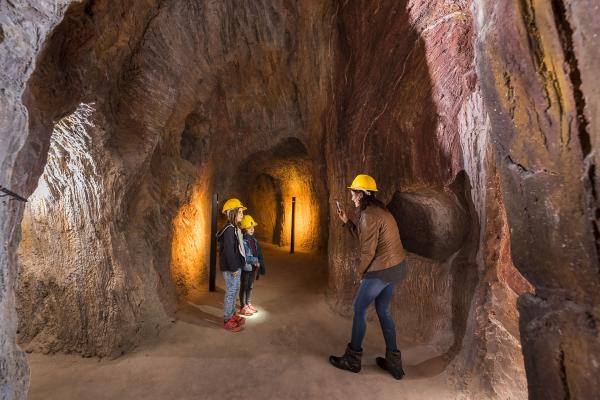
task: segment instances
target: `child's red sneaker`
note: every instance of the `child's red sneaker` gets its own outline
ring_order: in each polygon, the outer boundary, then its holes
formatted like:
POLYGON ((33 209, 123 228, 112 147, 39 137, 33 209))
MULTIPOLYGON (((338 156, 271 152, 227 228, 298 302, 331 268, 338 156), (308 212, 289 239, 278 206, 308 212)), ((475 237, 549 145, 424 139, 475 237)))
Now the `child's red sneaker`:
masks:
POLYGON ((254 314, 253 313, 248 307, 249 306, 244 306, 241 310, 240 308, 239 314, 246 316, 250 316, 254 314))
POLYGON ((247 306, 253 313, 257 313, 258 311, 259 310, 255 308, 252 304, 248 304, 247 306))
POLYGON ((239 326, 243 326, 245 324, 246 320, 238 314, 234 314, 233 318, 235 321, 239 326))
POLYGON ((233 317, 228 320, 228 321, 224 323, 224 329, 234 332, 238 332, 243 328, 235 321, 234 317, 233 317))

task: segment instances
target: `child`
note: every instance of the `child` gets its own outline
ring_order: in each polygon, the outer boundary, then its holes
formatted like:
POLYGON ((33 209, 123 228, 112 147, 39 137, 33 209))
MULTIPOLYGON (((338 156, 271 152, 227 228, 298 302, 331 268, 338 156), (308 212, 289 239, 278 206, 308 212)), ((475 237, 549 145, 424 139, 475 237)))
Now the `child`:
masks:
POLYGON ((234 332, 239 332, 245 323, 244 319, 235 313, 235 298, 240 286, 240 275, 241 269, 246 265, 245 256, 244 243, 242 233, 238 226, 243 217, 243 210, 247 210, 238 199, 233 198, 225 201, 222 212, 227 215, 227 222, 223 228, 217 235, 219 243, 220 261, 220 268, 223 273, 226 286, 224 304, 224 329, 234 332))
POLYGON ((266 274, 262 253, 258 241, 254 236, 254 227, 258 225, 250 215, 245 215, 242 220, 241 225, 244 235, 243 237, 246 255, 246 264, 243 269, 241 278, 240 301, 240 314, 249 316, 259 311, 251 304, 251 297, 255 276, 260 268, 260 274, 266 274))

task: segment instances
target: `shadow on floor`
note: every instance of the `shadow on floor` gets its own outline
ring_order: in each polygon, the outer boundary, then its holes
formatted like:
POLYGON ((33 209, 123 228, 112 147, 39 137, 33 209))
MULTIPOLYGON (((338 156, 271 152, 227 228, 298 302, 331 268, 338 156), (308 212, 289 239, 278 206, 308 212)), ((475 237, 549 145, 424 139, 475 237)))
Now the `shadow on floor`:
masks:
POLYGON ((222 329, 223 320, 222 316, 223 312, 223 304, 224 290, 218 286, 215 292, 206 292, 194 294, 188 298, 181 301, 178 306, 178 309, 175 315, 178 320, 191 324, 206 327, 217 329, 222 329))
POLYGON ((406 379, 410 380, 415 379, 424 379, 431 378, 443 373, 446 369, 451 360, 451 358, 446 354, 445 354, 424 361, 418 364, 414 365, 407 365, 404 367, 406 374, 405 380, 406 379))

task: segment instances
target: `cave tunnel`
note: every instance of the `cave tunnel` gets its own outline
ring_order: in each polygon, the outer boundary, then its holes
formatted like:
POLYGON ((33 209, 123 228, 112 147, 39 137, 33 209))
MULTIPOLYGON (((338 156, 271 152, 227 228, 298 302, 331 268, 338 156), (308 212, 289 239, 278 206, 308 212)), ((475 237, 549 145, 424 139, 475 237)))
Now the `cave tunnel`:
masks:
MULTIPOLYGON (((593 399, 600 390, 600 343, 598 332, 600 295, 597 154, 599 119, 598 20, 594 0, 537 2, 410 0, 292 2, 288 1, 96 0, 0 2, 1 127, 0 150, 0 399, 141 398, 236 398, 593 399), (365 277, 356 272, 362 252, 336 214, 336 200, 353 220, 357 218, 348 187, 358 173, 375 177, 378 197, 395 220, 406 254, 407 270, 394 287, 391 312, 407 376, 398 383, 374 361, 386 351, 375 310, 369 310, 360 374, 351 374, 329 365, 328 356, 342 352, 350 337, 355 296, 365 277), (209 292, 213 214, 213 196, 240 199, 257 223, 256 235, 263 250, 267 273, 254 282, 253 302, 259 310, 234 334, 223 329, 225 277, 216 265, 217 291, 209 292), (294 254, 290 253, 292 234, 292 198, 294 202, 294 254), (232 379, 230 371, 244 371, 243 377, 232 379)), ((216 215, 218 230, 227 222, 218 209, 216 215)))
POLYGON ((283 139, 271 148, 249 156, 242 164, 237 174, 241 196, 248 199, 249 212, 254 214, 256 221, 262 222, 262 228, 257 229, 257 236, 268 243, 282 247, 290 247, 291 238, 292 200, 295 202, 295 219, 294 223, 295 249, 308 252, 314 252, 325 247, 322 229, 326 222, 319 219, 327 217, 328 207, 323 213, 320 208, 329 202, 326 197, 318 198, 314 176, 314 168, 306 147, 301 140, 292 137, 283 139))
POLYGON ((283 247, 282 235, 284 214, 284 203, 281 186, 281 183, 271 175, 263 172, 257 175, 254 181, 254 187, 248 197, 251 209, 255 209, 256 220, 261 221, 262 228, 257 232, 256 236, 262 241, 283 247), (266 207, 260 207, 260 205, 266 205, 266 207))

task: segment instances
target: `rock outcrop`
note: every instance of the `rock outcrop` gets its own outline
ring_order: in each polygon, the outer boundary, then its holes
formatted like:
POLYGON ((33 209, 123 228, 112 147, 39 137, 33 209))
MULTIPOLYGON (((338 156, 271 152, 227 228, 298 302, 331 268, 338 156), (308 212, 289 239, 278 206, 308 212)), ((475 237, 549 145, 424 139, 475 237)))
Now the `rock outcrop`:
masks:
POLYGON ((535 293, 522 296, 519 300, 520 326, 530 399, 595 398, 600 388, 598 378, 600 344, 597 327, 600 300, 598 206, 597 192, 600 184, 596 176, 598 136, 598 61, 600 53, 594 39, 600 34, 596 14, 600 6, 593 1, 554 0, 542 3, 526 1, 515 3, 479 2, 476 28, 481 32, 478 39, 479 57, 477 67, 490 119, 492 140, 495 145, 511 239, 511 253, 515 265, 535 288, 535 293))
MULTIPOLYGON (((488 398, 525 398, 526 386, 517 325, 516 298, 530 288, 513 266, 507 248, 511 240, 507 234, 502 242, 490 235, 508 231, 500 197, 490 195, 502 185, 493 179, 496 175, 488 114, 478 82, 475 43, 477 38, 471 2, 416 1, 347 3, 340 10, 339 48, 337 93, 330 114, 327 140, 330 196, 348 198, 345 187, 356 173, 365 172, 376 176, 382 191, 378 194, 395 214, 408 249, 430 259, 409 256, 412 268, 420 270, 398 285, 396 314, 399 321, 410 321, 411 329, 399 327, 401 335, 408 333, 409 341, 433 344, 439 349, 441 361, 453 371, 453 380, 468 393, 488 398), (427 316, 434 329, 418 319, 418 315, 427 316), (497 256, 503 248, 505 257, 497 256)), ((337 223, 331 223, 329 236, 330 286, 337 309, 347 310, 359 278, 352 273, 355 260, 354 244, 337 223)))
POLYGON ((406 250, 442 262, 459 250, 465 242, 470 221, 466 210, 451 191, 435 190, 430 188, 413 192, 397 192, 390 201, 388 208, 398 222, 403 244, 406 250))
POLYGON ((338 312, 348 312, 360 277, 355 276, 356 246, 335 217, 334 199, 351 210, 347 186, 358 172, 375 176, 382 191, 377 194, 396 216, 409 254, 410 272, 398 288, 393 311, 399 321, 398 337, 405 343, 431 344, 439 350, 441 363, 468 398, 558 398, 592 398, 599 389, 598 305, 600 301, 597 155, 599 122, 598 51, 594 39, 599 33, 592 0, 536 2, 409 0, 296 2, 276 1, 25 1, 0 3, 1 105, 0 184, 30 199, 26 206, 4 196, 0 209, 0 389, 1 398, 24 398, 27 384, 26 358, 16 345, 18 309, 18 341, 27 351, 80 353, 87 356, 118 356, 168 326, 179 299, 206 287, 212 194, 241 197, 264 228, 260 239, 280 245, 289 245, 291 197, 297 197, 296 249, 329 252, 329 302, 338 312))
MULTIPOLYGON (((30 351, 76 351, 85 355, 114 356, 130 349, 143 337, 157 333, 168 323, 178 296, 205 286, 211 193, 246 196, 248 188, 240 182, 241 173, 253 157, 258 159, 267 144, 292 137, 297 154, 260 168, 285 182, 283 194, 304 196, 309 202, 299 204, 298 211, 307 223, 308 233, 298 226, 299 249, 319 247, 319 213, 312 180, 313 171, 309 159, 316 149, 313 138, 319 136, 318 101, 309 101, 298 89, 305 82, 323 80, 324 38, 329 35, 321 30, 320 19, 328 9, 320 6, 305 9, 250 3, 244 9, 233 4, 188 2, 124 3, 90 2, 71 6, 48 42, 28 86, 26 106, 30 109, 30 129, 41 138, 52 133, 50 156, 36 192, 32 196, 24 218, 19 281, 20 344, 30 351)), ((312 84, 311 90, 323 90, 312 84)))
MULTIPOLYGON (((53 1, 36 5, 32 2, 23 2, 17 7, 13 4, 6 2, 0 4, 0 78, 1 93, 0 102, 0 184, 25 197, 33 191, 38 175, 33 171, 42 169, 45 161, 44 148, 39 147, 37 152, 31 150, 34 135, 29 134, 27 110, 23 105, 22 100, 27 82, 36 66, 35 61, 52 29, 58 24, 69 1, 53 1)), ((3 197, 0 202, 0 244, 3 248, 0 252, 0 396, 4 399, 25 398, 28 384, 28 369, 25 356, 15 343, 17 325, 15 284, 17 277, 16 252, 20 237, 19 227, 23 214, 24 204, 9 197, 3 197)))

